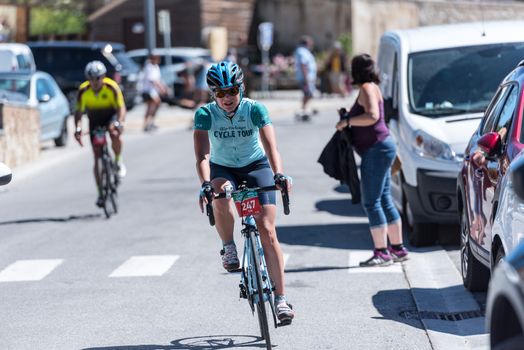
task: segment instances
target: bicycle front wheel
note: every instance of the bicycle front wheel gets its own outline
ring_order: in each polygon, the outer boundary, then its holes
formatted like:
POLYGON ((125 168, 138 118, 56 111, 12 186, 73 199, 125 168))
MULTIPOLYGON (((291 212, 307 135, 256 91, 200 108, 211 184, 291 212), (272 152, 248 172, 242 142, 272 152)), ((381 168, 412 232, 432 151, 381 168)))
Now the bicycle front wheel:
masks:
POLYGON ((113 214, 117 214, 118 212, 118 199, 117 195, 118 177, 116 174, 115 167, 114 163, 113 163, 109 158, 107 162, 108 164, 108 178, 107 182, 109 185, 110 190, 109 193, 109 203, 111 206, 111 210, 113 214))
POLYGON ((107 155, 102 155, 102 174, 101 178, 104 200, 104 207, 103 205, 104 212, 107 218, 109 218, 117 212, 116 194, 112 180, 113 175, 113 171, 110 160, 109 160, 107 155))
POLYGON ((266 340, 266 346, 267 350, 272 349, 271 343, 267 316, 264 297, 264 284, 261 271, 260 264, 261 259, 258 251, 258 247, 256 238, 254 230, 250 233, 251 247, 251 252, 253 259, 254 264, 253 268, 255 276, 254 281, 256 284, 255 288, 257 292, 258 298, 256 305, 257 314, 261 333, 261 337, 266 340))

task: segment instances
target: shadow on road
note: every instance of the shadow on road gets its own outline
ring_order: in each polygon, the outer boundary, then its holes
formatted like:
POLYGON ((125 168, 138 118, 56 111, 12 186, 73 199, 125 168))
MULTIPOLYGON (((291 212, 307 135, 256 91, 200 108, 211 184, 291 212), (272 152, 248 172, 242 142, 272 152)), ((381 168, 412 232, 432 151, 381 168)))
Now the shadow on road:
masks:
POLYGON ((280 226, 277 228, 278 236, 280 243, 290 245, 315 246, 325 248, 352 249, 372 249, 372 243, 367 224, 328 224, 324 225, 310 225, 288 226, 280 226))
POLYGON ((366 215, 361 205, 362 204, 352 204, 350 199, 342 199, 338 200, 325 200, 317 202, 315 206, 318 211, 324 211, 334 215, 342 216, 357 217, 361 217, 366 218, 366 215))
POLYGON ((100 218, 103 214, 88 214, 84 215, 72 215, 68 217, 57 217, 55 218, 51 217, 22 219, 6 221, 0 222, 0 226, 7 225, 25 224, 45 222, 67 222, 85 220, 91 220, 100 218))
POLYGON ((262 348, 266 348, 265 342, 259 337, 243 335, 213 335, 211 336, 204 336, 184 338, 172 341, 170 345, 129 345, 102 347, 85 348, 81 350, 178 350, 182 349, 191 350, 211 350, 250 347, 249 348, 257 347, 262 348))
POLYGON ((419 310, 414 306, 409 309, 402 308, 397 305, 405 305, 412 302, 412 293, 425 294, 425 298, 432 299, 442 298, 442 295, 454 295, 460 292, 454 289, 462 290, 463 286, 459 285, 440 289, 432 288, 422 288, 404 289, 388 290, 380 291, 372 297, 373 305, 382 316, 377 319, 385 319, 397 321, 421 329, 425 329, 460 336, 480 335, 485 334, 484 322, 478 322, 478 326, 467 326, 461 327, 460 322, 474 318, 484 318, 484 313, 481 309, 473 310, 465 310, 461 312, 452 313, 424 310, 419 310))

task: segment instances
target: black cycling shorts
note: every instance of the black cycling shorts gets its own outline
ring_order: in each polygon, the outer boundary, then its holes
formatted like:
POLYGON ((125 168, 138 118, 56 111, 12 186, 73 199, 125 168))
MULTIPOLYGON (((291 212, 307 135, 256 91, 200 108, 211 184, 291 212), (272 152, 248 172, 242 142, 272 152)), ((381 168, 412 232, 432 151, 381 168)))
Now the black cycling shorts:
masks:
MULTIPOLYGON (((246 181, 248 187, 263 187, 276 185, 275 184, 272 170, 266 157, 264 157, 244 167, 235 168, 223 166, 210 162, 211 180, 218 178, 224 178, 230 181, 234 189, 237 189, 238 185, 245 181, 246 181)), ((261 205, 269 204, 276 205, 276 198, 275 191, 258 193, 259 200, 261 205)))
POLYGON ((116 113, 107 117, 103 117, 103 118, 99 117, 95 118, 89 118, 89 129, 91 142, 93 141, 94 131, 97 127, 103 127, 108 128, 110 124, 114 123, 117 119, 116 113))

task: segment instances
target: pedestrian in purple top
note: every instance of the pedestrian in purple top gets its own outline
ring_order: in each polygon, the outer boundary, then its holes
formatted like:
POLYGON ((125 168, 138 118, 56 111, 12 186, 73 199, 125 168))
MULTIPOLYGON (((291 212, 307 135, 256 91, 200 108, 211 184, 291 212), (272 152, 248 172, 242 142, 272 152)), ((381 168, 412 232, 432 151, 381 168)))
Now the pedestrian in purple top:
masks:
POLYGON ((353 57, 351 64, 351 72, 353 83, 359 87, 359 94, 355 103, 348 113, 341 115, 340 121, 335 125, 339 131, 349 126, 353 147, 361 158, 361 188, 363 204, 369 220, 370 229, 374 245, 374 249, 372 257, 360 263, 360 266, 385 266, 397 261, 402 261, 407 259, 408 250, 403 246, 401 220, 400 215, 393 202, 390 190, 391 167, 396 155, 396 146, 390 136, 384 118, 383 100, 379 86, 380 81, 375 62, 367 53, 353 57), (388 248, 388 237, 391 244, 388 248))

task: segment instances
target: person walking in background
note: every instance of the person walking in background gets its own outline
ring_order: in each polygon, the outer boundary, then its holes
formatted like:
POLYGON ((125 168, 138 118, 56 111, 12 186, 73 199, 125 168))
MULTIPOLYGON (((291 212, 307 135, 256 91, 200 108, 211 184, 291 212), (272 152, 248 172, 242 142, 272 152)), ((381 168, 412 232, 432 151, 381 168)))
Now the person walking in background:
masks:
POLYGON ((342 50, 342 46, 340 42, 336 41, 333 46, 332 50, 327 61, 325 68, 329 75, 330 91, 333 93, 337 93, 344 97, 346 96, 347 92, 345 83, 346 67, 346 56, 342 50))
POLYGON ((144 120, 144 131, 149 132, 158 128, 154 123, 154 119, 157 111, 161 103, 161 96, 166 96, 168 93, 168 89, 161 79, 161 74, 159 65, 161 57, 155 54, 151 54, 145 64, 144 68, 142 86, 142 96, 147 105, 144 120))
POLYGON ((309 115, 306 109, 309 102, 313 97, 316 89, 315 85, 317 76, 317 65, 314 57, 311 51, 313 47, 313 40, 311 37, 304 35, 299 41, 299 45, 295 51, 294 56, 295 61, 296 79, 303 93, 301 116, 303 120, 309 120, 309 115))
POLYGON ((375 62, 368 54, 361 54, 353 58, 351 62, 351 73, 353 81, 360 89, 356 102, 346 114, 342 115, 335 127, 339 130, 349 127, 353 146, 361 158, 361 188, 363 204, 369 220, 370 229, 374 245, 373 256, 359 265, 361 266, 382 266, 389 265, 396 261, 402 261, 407 259, 408 251, 403 245, 401 221, 400 215, 393 202, 390 190, 390 179, 391 167, 396 155, 396 146, 390 136, 384 118, 383 99, 378 85, 380 81, 375 62), (388 237, 391 244, 388 248, 388 237))

